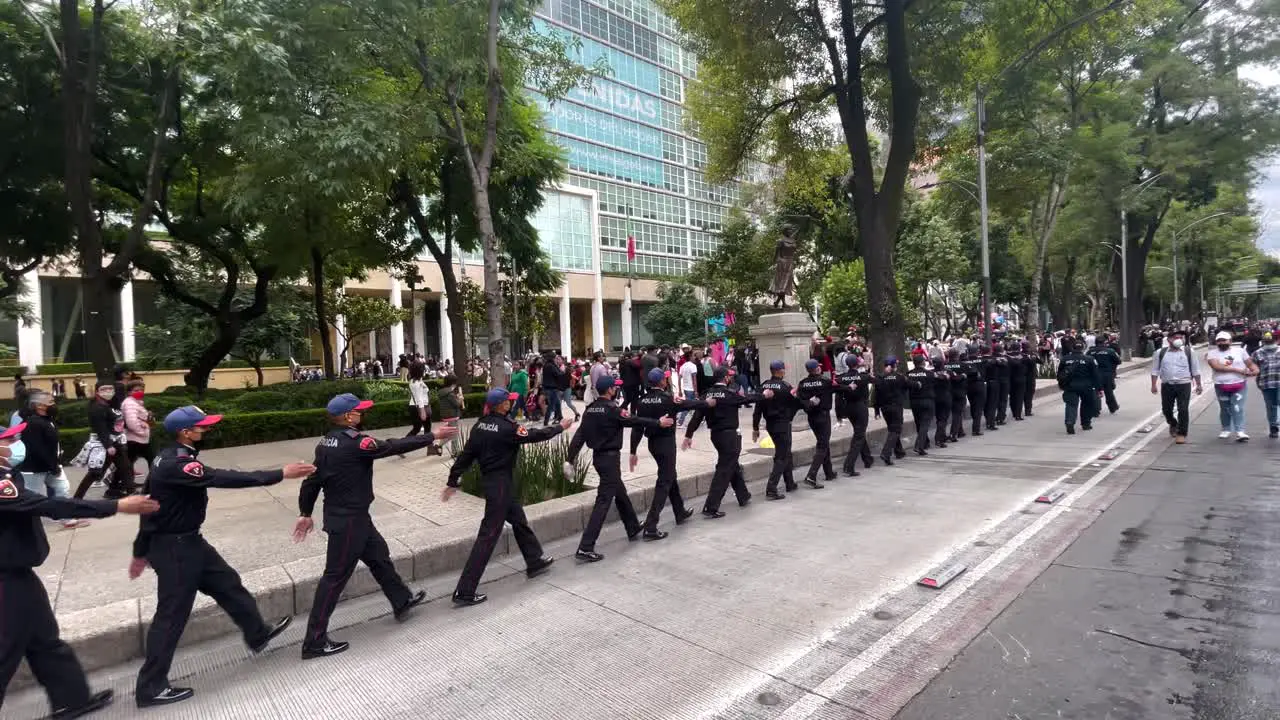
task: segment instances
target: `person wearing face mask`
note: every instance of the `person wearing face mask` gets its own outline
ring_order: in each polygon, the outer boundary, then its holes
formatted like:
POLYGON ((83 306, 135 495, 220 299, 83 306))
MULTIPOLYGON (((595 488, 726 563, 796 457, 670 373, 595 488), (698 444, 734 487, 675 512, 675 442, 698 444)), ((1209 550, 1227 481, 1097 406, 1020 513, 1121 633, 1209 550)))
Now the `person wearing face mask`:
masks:
POLYGON ((151 414, 144 405, 145 385, 141 379, 128 381, 126 389, 127 395, 121 405, 125 428, 126 448, 129 470, 136 476, 135 466, 138 459, 145 459, 145 466, 149 469, 154 459, 154 453, 151 446, 150 425, 152 418, 151 414))
POLYGON ((124 423, 122 413, 113 406, 116 390, 110 381, 102 381, 96 384, 94 397, 88 408, 88 417, 91 434, 88 440, 72 464, 85 466, 88 470, 74 494, 74 498, 83 498, 90 487, 100 482, 108 484, 104 497, 117 498, 136 492, 137 486, 133 483, 132 472, 129 468, 125 450, 124 423))
POLYGON ((906 455, 901 442, 901 435, 903 423, 903 397, 912 385, 905 375, 898 371, 898 361, 895 355, 886 356, 883 373, 874 379, 874 401, 878 416, 883 415, 888 430, 880 456, 884 465, 893 465, 892 456, 901 459, 906 455))
POLYGON ((154 512, 160 507, 156 501, 140 495, 116 500, 84 500, 56 497, 27 490, 12 465, 16 465, 16 438, 28 428, 22 424, 0 431, 0 599, 0 704, 2 708, 6 688, 24 658, 36 681, 45 689, 54 718, 72 718, 85 716, 110 704, 114 698, 112 690, 91 692, 83 669, 71 648, 59 636, 59 630, 45 587, 33 570, 48 558, 49 546, 41 518, 64 520, 83 518, 104 518, 118 513, 141 514, 154 512))
POLYGON ((1258 370, 1256 381, 1264 400, 1269 428, 1269 439, 1280 438, 1280 350, 1277 346, 1273 332, 1267 331, 1261 335, 1261 346, 1250 356, 1258 370))
POLYGON ((912 369, 907 372, 909 391, 909 401, 917 433, 914 450, 917 455, 925 456, 930 445, 929 436, 934 424, 936 374, 925 367, 926 356, 918 347, 912 354, 912 369))
POLYGON ((1064 352, 1057 371, 1057 383, 1063 393, 1066 434, 1075 434, 1075 425, 1078 412, 1082 430, 1091 430, 1094 413, 1095 394, 1102 386, 1102 379, 1095 361, 1083 353, 1083 342, 1077 339, 1064 340, 1064 352))
POLYGON ((1153 358, 1151 369, 1151 393, 1160 395, 1163 414, 1169 426, 1170 433, 1178 444, 1185 444, 1189 423, 1189 406, 1192 385, 1194 381, 1196 395, 1202 394, 1200 370, 1198 360, 1185 343, 1185 336, 1181 330, 1172 330, 1168 336, 1168 347, 1159 349, 1153 358), (1175 405, 1177 413, 1175 418, 1175 405))
MULTIPOLYGON (((648 448, 657 463, 657 479, 654 497, 643 525, 646 536, 658 532, 657 523, 663 507, 670 500, 677 524, 682 524, 694 514, 693 510, 686 509, 677 479, 676 464, 676 432, 674 428, 636 425, 632 430, 629 469, 633 473, 638 462, 637 451, 642 438, 648 436, 648 448)), ((649 388, 636 405, 638 416, 658 420, 664 417, 676 418, 676 413, 694 409, 705 409, 707 404, 697 400, 687 400, 682 396, 674 396, 670 384, 672 376, 669 371, 654 368, 649 375, 649 388)), ((592 389, 602 381, 597 377, 592 389)))
MULTIPOLYGON (((58 432, 54 422, 56 414, 55 400, 51 394, 42 390, 28 392, 27 399, 26 427, 18 442, 11 446, 11 465, 20 471, 26 489, 40 495, 52 494, 56 497, 69 498, 69 482, 61 467, 58 432)), ((88 519, 70 518, 61 521, 64 527, 73 528, 90 524, 88 519)))
POLYGON ((1214 371, 1213 379, 1216 397, 1219 403, 1222 430, 1218 439, 1228 439, 1234 431, 1238 442, 1247 442, 1249 437, 1245 429, 1245 405, 1247 394, 1247 378, 1258 374, 1257 366, 1244 348, 1233 345, 1233 338, 1230 332, 1222 331, 1215 338, 1215 349, 1209 351, 1206 356, 1207 362, 1214 371))
POLYGON ((373 461, 429 447, 436 440, 446 440, 458 434, 457 427, 439 426, 427 434, 389 440, 377 440, 360 432, 361 419, 374 402, 345 393, 333 397, 325 407, 333 428, 316 445, 314 465, 299 490, 299 516, 293 531, 294 542, 303 542, 314 526, 311 515, 322 490, 325 496, 323 529, 328 538, 325 570, 317 586, 301 653, 304 660, 334 655, 347 650, 349 643, 332 641, 327 634, 329 619, 358 562, 366 564, 386 596, 398 621, 405 620, 413 608, 426 600, 425 591, 412 593, 395 570, 387 543, 374 525, 369 511, 373 500, 373 461))
POLYGON ((170 686, 168 675, 176 648, 189 619, 198 591, 210 596, 239 626, 247 646, 256 654, 265 649, 269 642, 288 626, 292 617, 285 616, 268 625, 262 617, 252 595, 244 587, 239 576, 200 533, 207 512, 209 488, 243 488, 273 485, 285 479, 302 479, 315 471, 313 464, 291 463, 279 470, 246 472, 216 469, 200 462, 198 447, 206 431, 222 419, 221 415, 208 415, 195 406, 181 406, 164 417, 164 428, 176 441, 160 452, 146 481, 145 492, 160 504, 160 511, 142 520, 134 542, 128 574, 134 580, 150 565, 157 575, 157 608, 146 637, 146 658, 136 679, 136 703, 139 708, 171 704, 189 699, 195 692, 190 688, 170 686))

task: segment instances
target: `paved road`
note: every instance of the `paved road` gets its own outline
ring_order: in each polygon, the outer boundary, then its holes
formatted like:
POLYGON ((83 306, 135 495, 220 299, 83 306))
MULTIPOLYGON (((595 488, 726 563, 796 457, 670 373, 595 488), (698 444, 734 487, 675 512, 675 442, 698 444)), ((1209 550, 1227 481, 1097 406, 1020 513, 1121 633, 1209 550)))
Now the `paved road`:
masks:
MULTIPOLYGON (((331 659, 299 662, 300 618, 271 653, 253 659, 232 639, 184 648, 172 679, 198 688, 194 701, 146 713, 154 718, 560 718, 614 720, 625 718, 889 718, 961 648, 1033 578, 1036 559, 1057 557, 1042 540, 1073 539, 1116 482, 1134 477, 1126 467, 1147 462, 1154 435, 1126 436, 1150 414, 1152 400, 1141 375, 1121 381, 1121 413, 1101 419, 1093 432, 1067 437, 1062 432, 1060 402, 1040 402, 1035 418, 932 454, 838 481, 824 490, 801 490, 780 503, 755 502, 717 521, 698 520, 676 529, 665 542, 628 544, 616 524, 607 529, 598 548, 608 556, 604 563, 578 567, 569 559, 576 537, 548 546, 560 560, 551 574, 532 582, 524 579, 519 559, 492 563, 484 589, 492 599, 482 607, 456 610, 437 600, 403 626, 390 621, 384 599, 373 595, 340 605, 333 636, 354 642, 351 651, 331 659), (959 558, 971 570, 941 593, 913 585, 928 568, 959 558), (1032 505, 1031 499, 1057 478, 1081 491, 1076 507, 1032 505), (1123 436, 1133 445, 1113 464, 1091 462, 1123 436)), ((130 694, 137 662, 93 675, 96 686, 114 686, 122 698, 103 718, 137 717, 130 694)), ((4 717, 35 718, 44 708, 40 693, 26 690, 11 697, 4 717)), ((446 598, 457 578, 451 575, 424 584, 432 598, 446 598)))
POLYGON ((1280 457, 1280 441, 1266 440, 1262 401, 1253 387, 1247 413, 1255 435, 1247 446, 1217 439, 1217 404, 1211 403, 1193 426, 1190 445, 1167 447, 1144 473, 914 700, 898 715, 898 720, 939 720, 957 718, 1123 720, 1153 719, 1264 720, 1280 718, 1280 488, 1273 463, 1280 457))

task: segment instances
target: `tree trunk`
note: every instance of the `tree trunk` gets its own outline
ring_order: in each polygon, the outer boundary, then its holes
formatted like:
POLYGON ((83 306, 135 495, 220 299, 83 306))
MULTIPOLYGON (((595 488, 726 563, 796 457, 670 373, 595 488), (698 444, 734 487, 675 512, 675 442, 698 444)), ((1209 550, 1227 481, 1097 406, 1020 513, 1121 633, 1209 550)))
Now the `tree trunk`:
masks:
POLYGON ((492 220, 487 185, 475 186, 475 211, 477 226, 483 247, 484 270, 483 274, 486 317, 489 338, 488 351, 492 383, 495 387, 505 385, 507 379, 504 366, 505 344, 502 313, 503 297, 498 271, 499 260, 498 243, 492 220))
POLYGON ((329 334, 329 324, 327 317, 326 302, 324 292, 324 265, 323 256, 319 249, 313 246, 311 250, 311 267, 310 272, 313 291, 313 304, 322 347, 323 363, 326 378, 332 380, 335 376, 334 358, 332 344, 329 334))
POLYGON ((1065 172, 1061 178, 1055 176, 1052 180, 1045 201, 1045 205, 1037 233, 1035 263, 1027 305, 1031 313, 1038 315, 1040 302, 1042 281, 1049 243, 1054 233, 1061 210, 1065 203, 1067 184, 1069 172, 1065 172))
POLYGON ((92 363, 94 373, 100 381, 112 379, 117 360, 111 339, 112 309, 119 295, 119 288, 112 286, 111 280, 100 271, 85 274, 80 280, 83 294, 83 307, 87 309, 87 316, 83 328, 88 360, 92 363))
POLYGON ((469 361, 466 343, 466 322, 462 296, 459 290, 457 280, 452 271, 451 265, 447 270, 441 265, 444 292, 448 302, 447 315, 450 321, 450 332, 452 340, 454 373, 459 379, 459 383, 469 383, 470 378, 464 378, 463 374, 469 366, 469 361))
POLYGON ((233 349, 240 333, 240 322, 233 318, 223 317, 216 323, 217 333, 212 343, 203 351, 184 376, 184 384, 195 389, 198 397, 202 397, 207 389, 211 373, 233 349))
POLYGON ((257 387, 262 388, 264 385, 264 375, 261 363, 259 362, 252 365, 256 373, 257 379, 257 387))

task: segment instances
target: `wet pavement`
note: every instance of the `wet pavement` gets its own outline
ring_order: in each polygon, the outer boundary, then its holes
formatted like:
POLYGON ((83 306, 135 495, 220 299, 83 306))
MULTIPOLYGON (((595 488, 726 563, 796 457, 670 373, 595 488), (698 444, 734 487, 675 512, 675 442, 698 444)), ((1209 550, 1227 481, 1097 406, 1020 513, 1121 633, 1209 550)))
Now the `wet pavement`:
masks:
POLYGON ((1251 386, 1247 412, 1254 435, 1248 444, 1218 439, 1217 405, 1210 399, 1193 425, 1189 445, 1168 445, 1130 487, 898 714, 896 720, 1034 720, 1042 718, 1092 720, 1273 720, 1280 717, 1280 479, 1273 464, 1280 456, 1280 440, 1267 440, 1261 395, 1251 386))

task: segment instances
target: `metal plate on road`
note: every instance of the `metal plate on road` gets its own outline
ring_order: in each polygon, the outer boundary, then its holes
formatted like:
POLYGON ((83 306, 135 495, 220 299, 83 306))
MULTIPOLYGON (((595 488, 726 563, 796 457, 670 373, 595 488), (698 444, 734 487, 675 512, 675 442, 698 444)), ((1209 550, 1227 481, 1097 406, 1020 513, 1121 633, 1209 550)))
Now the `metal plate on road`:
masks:
POLYGON ((1100 460, 1109 461, 1115 459, 1120 454, 1121 448, 1110 448, 1102 453, 1099 457, 1100 460))
POLYGON ((918 581, 919 585, 935 589, 941 588, 964 572, 968 567, 961 563, 956 563, 951 565, 938 568, 928 573, 918 581))
POLYGON ((1052 504, 1066 495, 1066 491, 1061 489, 1055 488, 1043 494, 1036 498, 1035 503, 1052 504))
POLYGON ((1151 424, 1142 426, 1137 432, 1144 434, 1152 432, 1155 428, 1155 426, 1151 424))

